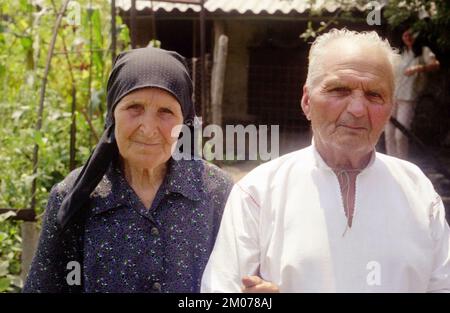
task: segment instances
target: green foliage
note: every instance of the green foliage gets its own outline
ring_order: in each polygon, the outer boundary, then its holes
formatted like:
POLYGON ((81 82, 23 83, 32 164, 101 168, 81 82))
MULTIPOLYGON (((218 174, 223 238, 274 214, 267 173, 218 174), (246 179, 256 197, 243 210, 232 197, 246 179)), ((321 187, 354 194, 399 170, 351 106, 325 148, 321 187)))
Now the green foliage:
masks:
POLYGON ((21 239, 18 233, 19 228, 17 224, 9 222, 7 223, 3 222, 11 215, 6 213, 4 214, 0 214, 0 222, 2 225, 0 232, 0 249, 1 253, 0 264, 0 292, 10 292, 19 291, 22 286, 22 282, 20 278, 20 265, 21 239))
POLYGON ((352 15, 351 11, 356 7, 364 7, 368 1, 364 0, 333 0, 332 2, 336 9, 334 13, 330 16, 324 14, 330 13, 325 8, 323 1, 311 0, 307 0, 309 16, 312 19, 308 21, 306 30, 302 33, 301 33, 299 37, 306 41, 310 40, 314 40, 317 36, 333 27, 338 25, 340 21, 354 21, 355 19, 352 15), (312 20, 318 18, 323 20, 314 22, 312 20))
MULTIPOLYGON (((94 133, 101 134, 103 127, 106 79, 111 66, 110 40, 111 34, 110 8, 107 0, 80 0, 70 9, 79 11, 66 12, 59 30, 47 85, 44 106, 43 125, 40 131, 35 131, 40 94, 49 46, 57 13, 51 2, 55 2, 56 10, 60 9, 63 1, 49 0, 39 1, 39 7, 37 1, 25 0, 16 1, 0 0, 0 182, 0 207, 17 209, 29 207, 31 198, 32 166, 33 149, 36 143, 39 147, 39 158, 37 180, 37 204, 36 208, 38 216, 44 211, 50 188, 69 173, 69 146, 73 85, 76 90, 76 165, 81 165, 87 158, 96 141, 94 133), (71 16, 79 16, 79 23, 72 23, 78 19, 70 20, 71 16), (92 120, 93 130, 89 127, 88 118, 92 120)), ((0 220, 0 291, 14 291, 19 285, 16 277, 20 272, 20 223, 0 220)), ((129 45, 129 36, 126 27, 117 16, 117 26, 118 50, 127 49, 129 45)))
MULTIPOLYGON (((420 32, 431 42, 435 42, 443 53, 450 51, 450 1, 422 0, 389 0, 383 10, 383 15, 390 28, 395 28, 407 22, 416 32, 420 32)), ((362 7, 370 1, 362 0, 353 1, 343 0, 335 0, 334 2, 338 8, 332 16, 325 16, 323 6, 321 1, 313 0, 308 0, 310 17, 322 20, 314 22, 309 21, 307 25, 307 29, 299 36, 305 40, 313 39, 321 33, 327 31, 332 27, 343 21, 348 21, 352 20, 351 11, 356 6, 362 7)))
POLYGON ((444 52, 450 50, 450 1, 412 0, 391 0, 385 8, 384 15, 391 27, 395 28, 407 22, 414 30, 420 32, 427 37, 430 42, 436 42, 440 49, 444 52))

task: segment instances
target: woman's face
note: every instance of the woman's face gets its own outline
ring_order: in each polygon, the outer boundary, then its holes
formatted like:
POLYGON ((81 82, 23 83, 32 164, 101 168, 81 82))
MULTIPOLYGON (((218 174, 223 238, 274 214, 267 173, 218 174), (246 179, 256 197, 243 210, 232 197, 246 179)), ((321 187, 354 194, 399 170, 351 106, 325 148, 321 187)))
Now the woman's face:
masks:
POLYGON ((143 168, 154 168, 168 161, 171 155, 172 146, 178 138, 178 134, 172 135, 172 128, 183 123, 183 116, 179 102, 169 93, 161 89, 155 88, 143 88, 132 92, 126 96, 119 102, 114 111, 115 125, 115 134, 121 158, 131 166, 143 168))
POLYGON ((409 48, 411 48, 413 46, 415 38, 414 37, 411 30, 409 29, 404 32, 402 36, 403 43, 409 48))

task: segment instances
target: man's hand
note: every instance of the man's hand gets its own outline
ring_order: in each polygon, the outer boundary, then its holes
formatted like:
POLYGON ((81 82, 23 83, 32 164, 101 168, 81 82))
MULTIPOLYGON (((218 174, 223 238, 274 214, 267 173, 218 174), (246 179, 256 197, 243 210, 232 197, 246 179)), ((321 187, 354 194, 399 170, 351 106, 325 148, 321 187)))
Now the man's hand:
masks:
POLYGON ((242 280, 243 285, 242 290, 243 293, 279 293, 279 289, 278 286, 270 282, 265 281, 259 277, 257 276, 245 276, 242 280))

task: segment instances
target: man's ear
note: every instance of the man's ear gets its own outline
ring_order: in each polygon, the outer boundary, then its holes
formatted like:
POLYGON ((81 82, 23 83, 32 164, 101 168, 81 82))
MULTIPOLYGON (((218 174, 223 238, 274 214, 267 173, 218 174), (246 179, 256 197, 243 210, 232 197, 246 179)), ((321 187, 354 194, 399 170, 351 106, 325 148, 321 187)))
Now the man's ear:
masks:
POLYGON ((305 115, 308 120, 311 120, 310 115, 311 108, 310 107, 310 95, 308 87, 305 84, 303 87, 303 93, 301 101, 301 106, 303 111, 305 115))

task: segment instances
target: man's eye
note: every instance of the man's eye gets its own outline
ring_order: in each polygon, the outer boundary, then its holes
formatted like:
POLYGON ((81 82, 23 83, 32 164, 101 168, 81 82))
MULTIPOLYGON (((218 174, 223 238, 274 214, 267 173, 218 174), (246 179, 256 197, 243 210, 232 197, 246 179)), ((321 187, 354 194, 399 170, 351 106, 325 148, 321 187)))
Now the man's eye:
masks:
POLYGON ((376 92, 370 92, 370 91, 366 93, 366 97, 369 98, 367 99, 373 103, 378 104, 383 104, 384 102, 383 96, 380 93, 376 92))
POLYGON ((350 93, 350 89, 347 87, 336 87, 329 90, 333 93, 340 94, 346 94, 350 93))
POLYGON ((371 97, 381 97, 381 95, 379 93, 375 92, 368 92, 367 95, 371 97))

